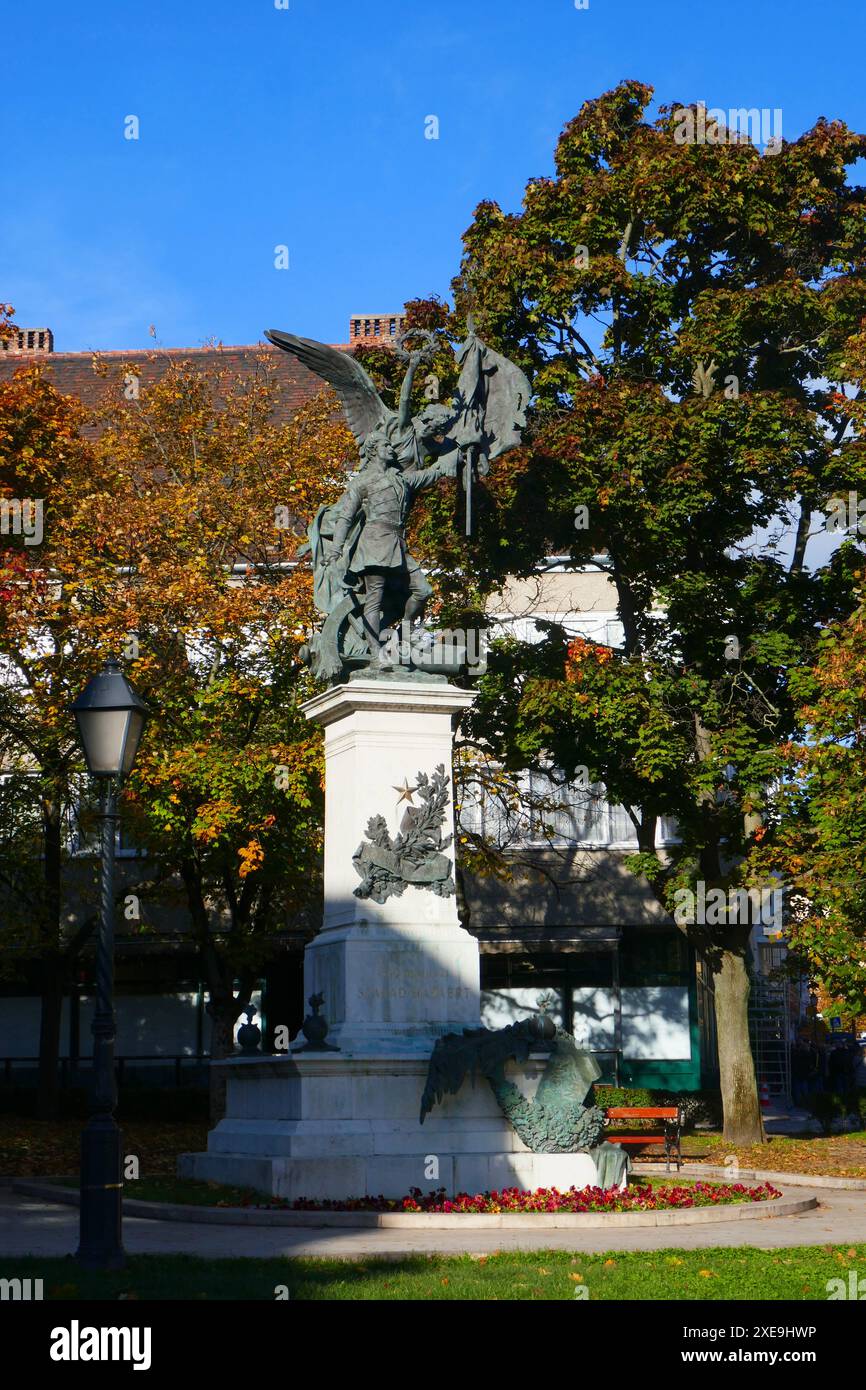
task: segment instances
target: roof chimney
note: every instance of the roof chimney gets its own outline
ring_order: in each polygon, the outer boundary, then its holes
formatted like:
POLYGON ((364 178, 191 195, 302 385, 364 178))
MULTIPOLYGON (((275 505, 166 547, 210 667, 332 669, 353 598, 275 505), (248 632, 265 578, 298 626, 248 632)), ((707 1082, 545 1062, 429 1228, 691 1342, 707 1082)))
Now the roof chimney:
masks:
POLYGON ((54 352, 54 345, 53 332, 48 328, 26 328, 15 330, 10 338, 0 339, 0 351, 5 351, 14 354, 48 354, 54 352))
POLYGON ((406 315, 403 311, 377 314, 354 314, 350 316, 349 339, 351 345, 362 342, 372 344, 393 343, 405 327, 406 315))

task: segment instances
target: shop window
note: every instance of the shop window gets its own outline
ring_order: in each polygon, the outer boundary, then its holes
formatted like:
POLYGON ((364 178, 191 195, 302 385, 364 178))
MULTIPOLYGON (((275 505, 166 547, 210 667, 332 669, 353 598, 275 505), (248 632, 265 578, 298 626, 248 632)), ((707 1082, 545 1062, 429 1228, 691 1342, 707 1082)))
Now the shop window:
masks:
POLYGON ((688 983, 688 950, 686 941, 682 934, 676 931, 666 932, 637 929, 625 929, 621 946, 621 979, 623 986, 650 986, 681 985, 688 983))

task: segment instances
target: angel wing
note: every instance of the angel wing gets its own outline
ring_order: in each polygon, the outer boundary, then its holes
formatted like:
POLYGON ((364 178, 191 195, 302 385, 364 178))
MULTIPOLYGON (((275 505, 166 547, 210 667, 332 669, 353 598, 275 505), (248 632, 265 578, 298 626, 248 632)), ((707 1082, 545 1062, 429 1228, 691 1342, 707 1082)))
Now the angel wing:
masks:
POLYGON ((445 1094, 456 1094, 467 1074, 475 1075, 478 1071, 488 1079, 504 1080, 503 1070, 506 1061, 512 1058, 522 1062, 529 1056, 535 1037, 526 1019, 496 1030, 480 1029, 464 1029, 462 1034, 451 1033, 437 1038, 428 1067, 428 1072, 421 1102, 420 1123, 445 1094))
POLYGON ((535 1098, 538 1102, 553 1105, 568 1101, 581 1103, 585 1105, 593 1103, 588 1099, 592 1085, 601 1074, 601 1068, 593 1055, 578 1046, 573 1036, 558 1028, 556 1035, 556 1044, 538 1085, 535 1098))
POLYGON ((266 330, 265 335, 275 346, 295 356, 305 367, 325 381, 338 393, 348 423, 360 447, 375 427, 387 424, 393 414, 382 401, 370 376, 354 356, 317 341, 274 330, 266 330))

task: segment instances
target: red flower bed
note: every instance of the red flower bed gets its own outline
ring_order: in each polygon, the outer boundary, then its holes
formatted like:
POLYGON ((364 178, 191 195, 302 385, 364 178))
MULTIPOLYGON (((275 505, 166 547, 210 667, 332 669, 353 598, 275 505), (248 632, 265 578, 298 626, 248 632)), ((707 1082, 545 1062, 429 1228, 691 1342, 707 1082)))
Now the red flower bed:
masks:
POLYGON ((297 1199, 289 1205, 292 1210, 457 1213, 498 1214, 508 1212, 557 1213, 620 1212, 690 1208, 765 1201, 781 1197, 780 1191, 769 1184, 751 1187, 740 1184, 723 1184, 697 1182, 686 1185, 630 1186, 624 1191, 591 1187, 561 1191, 554 1188, 529 1191, 513 1188, 474 1194, 461 1193, 448 1199, 444 1187, 428 1194, 415 1187, 403 1199, 390 1199, 383 1196, 333 1200, 297 1199))

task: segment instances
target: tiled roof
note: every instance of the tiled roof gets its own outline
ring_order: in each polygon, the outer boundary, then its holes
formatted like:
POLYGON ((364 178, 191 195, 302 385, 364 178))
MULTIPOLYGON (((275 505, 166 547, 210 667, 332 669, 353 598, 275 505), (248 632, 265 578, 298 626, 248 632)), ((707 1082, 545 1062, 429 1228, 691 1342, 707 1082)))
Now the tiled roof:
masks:
MULTIPOLYGON (((93 406, 110 391, 117 391, 114 381, 99 374, 95 369, 96 359, 110 365, 131 364, 145 387, 162 376, 171 362, 189 361, 193 366, 234 374, 246 374, 255 371, 260 357, 264 357, 280 388, 274 421, 281 423, 287 421, 298 408, 324 388, 322 381, 288 353, 263 343, 248 345, 118 351, 94 353, 17 353, 0 356, 0 381, 8 380, 15 370, 32 363, 38 363, 55 386, 64 394, 75 396, 88 406, 93 406)), ((345 344, 335 344, 341 350, 349 350, 345 344)))

